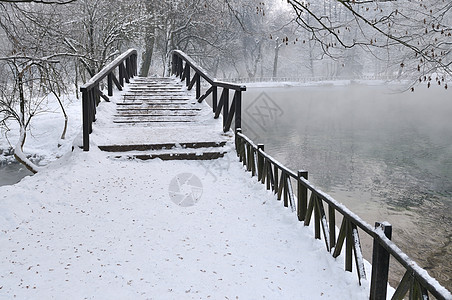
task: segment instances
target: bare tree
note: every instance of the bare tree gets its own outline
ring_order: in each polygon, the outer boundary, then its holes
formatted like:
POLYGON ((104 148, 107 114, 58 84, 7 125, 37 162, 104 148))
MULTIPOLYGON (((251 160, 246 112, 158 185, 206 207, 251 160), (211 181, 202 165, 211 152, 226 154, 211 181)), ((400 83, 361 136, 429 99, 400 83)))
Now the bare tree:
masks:
POLYGON ((6 4, 0 3, 0 28, 4 34, 0 57, 0 67, 3 71, 5 76, 0 83, 0 126, 7 126, 6 120, 15 121, 19 126, 19 139, 14 150, 14 154, 17 160, 23 164, 31 171, 35 173, 40 169, 24 155, 23 148, 32 118, 43 111, 42 103, 49 91, 49 82, 55 91, 60 88, 59 86, 64 82, 55 68, 59 61, 66 53, 58 53, 58 44, 53 40, 52 29, 56 22, 60 22, 51 7, 44 8, 34 3, 20 5, 18 4, 6 4), (39 15, 41 22, 35 22, 39 15))
POLYGON ((342 0, 334 0, 326 1, 322 8, 318 2, 306 1, 288 0, 296 15, 296 20, 301 27, 309 32, 312 38, 319 42, 324 52, 333 57, 337 54, 337 49, 349 49, 360 47, 371 53, 376 59, 388 60, 403 74, 414 76, 421 81, 429 81, 436 80, 440 85, 446 80, 442 75, 452 76, 451 67, 452 59, 451 50, 452 41, 451 14, 452 2, 444 0, 426 0, 376 1, 358 0, 354 1, 342 0), (324 10, 326 2, 334 10, 324 10), (437 72, 440 76, 433 78, 428 75, 437 72), (390 57, 384 57, 386 51, 390 51, 390 57), (342 14, 332 13, 342 9, 342 14))

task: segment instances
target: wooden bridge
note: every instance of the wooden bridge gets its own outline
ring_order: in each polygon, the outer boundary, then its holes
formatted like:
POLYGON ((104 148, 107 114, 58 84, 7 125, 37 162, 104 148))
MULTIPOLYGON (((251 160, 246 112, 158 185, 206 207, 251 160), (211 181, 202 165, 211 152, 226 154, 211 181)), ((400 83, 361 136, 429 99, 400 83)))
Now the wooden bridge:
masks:
POLYGON ((275 198, 282 201, 283 205, 295 211, 299 221, 307 226, 314 222, 315 238, 323 240, 327 251, 334 257, 345 255, 345 270, 351 272, 354 267, 358 276, 358 282, 370 278, 371 285, 369 299, 386 299, 390 257, 403 267, 405 273, 397 286, 392 299, 403 299, 408 295, 410 299, 429 299, 430 295, 438 299, 452 299, 450 292, 441 286, 391 241, 392 226, 386 223, 376 223, 374 227, 366 223, 356 215, 331 197, 315 188, 308 180, 308 171, 292 172, 264 151, 264 145, 257 145, 241 132, 241 110, 242 92, 246 90, 245 86, 214 80, 182 51, 172 51, 172 78, 134 78, 137 73, 137 51, 129 50, 113 61, 81 88, 83 99, 83 149, 88 152, 91 143, 103 151, 111 152, 111 158, 151 159, 157 157, 164 160, 177 159, 218 159, 234 147, 240 161, 247 170, 275 194, 275 198), (373 240, 372 259, 372 274, 365 274, 364 261, 359 234, 365 234, 373 240), (97 106, 102 99, 110 102, 114 87, 123 92, 108 109, 96 113, 97 106), (208 98, 212 100, 211 108, 202 102, 208 98), (104 83, 107 88, 107 96, 101 90, 104 83), (223 123, 213 122, 222 115, 223 123), (93 121, 97 124, 93 131, 93 121), (232 124, 235 132, 230 131, 232 124), (337 220, 341 226, 336 227, 337 220))

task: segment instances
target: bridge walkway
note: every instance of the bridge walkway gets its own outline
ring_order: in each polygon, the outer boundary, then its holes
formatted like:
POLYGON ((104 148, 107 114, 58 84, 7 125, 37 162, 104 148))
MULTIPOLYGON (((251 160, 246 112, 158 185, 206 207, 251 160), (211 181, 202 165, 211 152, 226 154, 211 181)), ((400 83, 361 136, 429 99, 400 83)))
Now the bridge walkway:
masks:
POLYGON ((109 103, 99 108, 91 139, 102 151, 112 152, 111 156, 115 158, 128 158, 145 159, 159 158, 165 160, 207 160, 222 157, 232 146, 232 133, 223 133, 221 121, 212 117, 212 109, 204 102, 198 104, 193 91, 188 90, 181 81, 170 77, 137 77, 125 87, 123 92, 110 100, 115 103, 114 107, 109 103))

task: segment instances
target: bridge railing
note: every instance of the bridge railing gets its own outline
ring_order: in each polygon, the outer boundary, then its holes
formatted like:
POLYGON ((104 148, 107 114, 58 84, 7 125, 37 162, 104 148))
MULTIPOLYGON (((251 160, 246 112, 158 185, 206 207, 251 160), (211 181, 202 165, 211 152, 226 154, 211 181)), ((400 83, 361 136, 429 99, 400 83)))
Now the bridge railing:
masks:
POLYGON ((370 280, 371 286, 369 299, 375 300, 386 299, 388 281, 390 257, 396 260, 404 268, 405 273, 397 287, 392 299, 403 299, 409 292, 409 299, 429 299, 429 294, 438 299, 451 299, 451 294, 396 246, 391 240, 392 226, 387 223, 376 223, 374 227, 365 222, 350 210, 327 194, 321 191, 308 181, 308 172, 304 171, 293 172, 265 152, 262 144, 256 145, 247 137, 241 133, 241 129, 236 130, 236 150, 240 160, 253 177, 257 175, 257 180, 266 185, 267 190, 271 190, 275 193, 278 200, 283 199, 284 207, 289 207, 297 214, 298 220, 308 227, 313 220, 315 238, 324 241, 326 250, 335 258, 345 252, 345 270, 351 272, 354 264, 357 272, 359 283, 367 278, 358 230, 359 229, 366 234, 373 240, 372 269, 370 280), (336 215, 341 218, 341 225, 338 233, 336 233, 336 215), (296 196, 294 192, 293 183, 297 184, 296 196))
POLYGON ((214 114, 214 118, 218 118, 222 112, 223 115, 223 131, 226 132, 231 128, 232 120, 235 120, 234 129, 241 128, 241 114, 242 92, 246 90, 246 86, 219 81, 208 75, 206 71, 202 68, 187 55, 183 52, 175 49, 172 53, 172 74, 180 77, 181 81, 185 80, 187 88, 190 90, 195 86, 196 94, 196 98, 200 103, 210 95, 212 95, 212 107, 214 114), (201 95, 201 80, 205 81, 209 87, 205 93, 201 95), (234 92, 232 102, 229 106, 229 94, 230 90, 234 92), (218 98, 219 91, 221 93, 219 99, 218 98), (192 76, 192 70, 194 74, 192 76))
POLYGON ((89 135, 92 131, 92 124, 95 120, 96 108, 99 103, 101 98, 108 102, 109 100, 109 96, 113 96, 113 85, 115 85, 117 89, 121 91, 125 83, 129 83, 129 79, 136 75, 137 75, 137 51, 134 49, 130 49, 122 54, 105 67, 80 88, 82 94, 83 134, 83 151, 89 151, 89 135), (101 92, 100 85, 107 77, 107 84, 108 96, 101 92))

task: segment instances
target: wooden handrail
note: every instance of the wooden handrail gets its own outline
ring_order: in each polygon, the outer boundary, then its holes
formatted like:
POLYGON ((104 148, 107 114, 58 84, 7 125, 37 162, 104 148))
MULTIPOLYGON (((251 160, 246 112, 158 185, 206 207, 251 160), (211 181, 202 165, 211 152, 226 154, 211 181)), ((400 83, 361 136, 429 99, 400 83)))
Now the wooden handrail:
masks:
POLYGON ((113 96, 113 83, 117 88, 119 90, 123 90, 124 82, 128 83, 130 78, 137 75, 137 51, 134 49, 129 49, 103 68, 100 72, 95 75, 86 83, 79 88, 82 93, 83 135, 83 151, 89 151, 89 135, 92 131, 92 124, 95 120, 96 110, 97 105, 100 103, 100 98, 109 101, 109 96, 113 96), (104 95, 99 87, 100 83, 107 77, 107 82, 108 96, 104 95), (118 74, 116 77, 115 72, 116 68, 118 68, 118 74))
POLYGON ((343 245, 345 242, 345 269, 352 272, 353 258, 354 256, 359 281, 366 278, 362 253, 358 232, 358 228, 371 237, 374 242, 373 249, 370 299, 375 300, 386 299, 386 293, 389 268, 389 257, 391 256, 405 268, 405 274, 398 286, 392 299, 403 299, 409 290, 411 299, 425 299, 429 293, 437 299, 452 299, 449 291, 443 287, 423 269, 412 260, 390 240, 392 227, 386 223, 376 223, 374 227, 364 221, 358 216, 327 194, 321 191, 308 181, 308 172, 302 171, 295 173, 266 153, 263 145, 256 145, 237 128, 236 135, 236 150, 240 160, 253 175, 257 174, 257 179, 266 185, 268 190, 273 190, 279 200, 284 196, 284 206, 290 206, 297 211, 298 220, 303 221, 306 226, 310 224, 312 215, 314 215, 315 239, 322 239, 322 232, 327 250, 335 257, 341 254, 343 245), (342 224, 336 239, 336 231, 335 216, 336 212, 342 215, 342 224), (294 196, 291 180, 296 181, 298 189, 297 196, 294 196), (328 207, 328 219, 324 209, 324 202, 328 207), (308 190, 311 194, 308 199, 308 190))
POLYGON ((242 92, 246 90, 246 86, 242 85, 219 81, 212 77, 186 54, 179 50, 174 50, 172 53, 172 74, 180 77, 181 81, 186 81, 186 85, 190 91, 196 85, 196 98, 200 103, 210 95, 212 95, 212 107, 214 115, 214 118, 218 118, 221 113, 223 114, 223 131, 226 132, 230 129, 233 117, 235 117, 235 129, 240 128, 241 126, 241 112, 242 92), (205 93, 201 96, 201 79, 207 82, 210 86, 205 93), (229 90, 234 91, 234 94, 231 105, 229 105, 229 90), (218 88, 221 88, 221 95, 218 102, 218 88), (190 76, 193 69, 194 75, 190 76))

